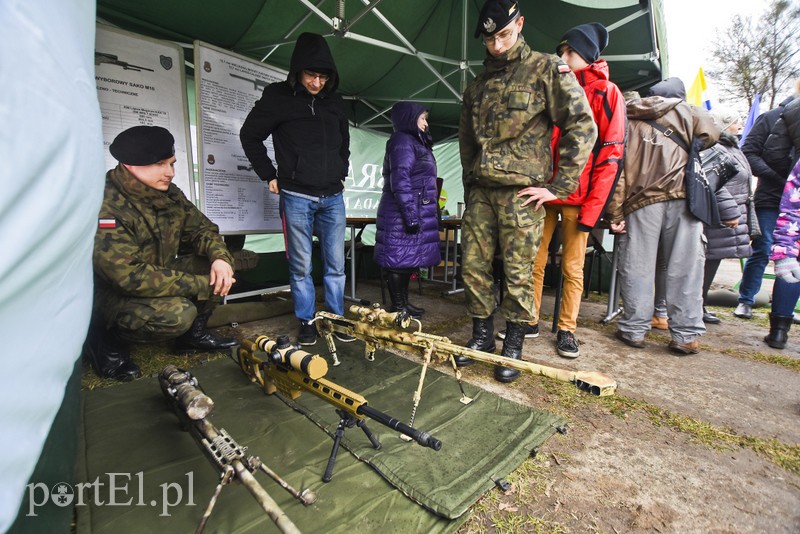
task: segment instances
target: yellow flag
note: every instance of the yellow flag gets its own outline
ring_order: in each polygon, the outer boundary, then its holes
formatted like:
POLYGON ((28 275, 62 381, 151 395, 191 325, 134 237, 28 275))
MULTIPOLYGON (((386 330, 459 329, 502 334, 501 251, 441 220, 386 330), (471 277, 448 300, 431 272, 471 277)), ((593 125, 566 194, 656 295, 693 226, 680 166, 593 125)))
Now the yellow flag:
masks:
POLYGON ((707 87, 702 66, 698 71, 698 72, 687 94, 687 102, 693 105, 709 110, 711 109, 711 104, 705 93, 707 87))

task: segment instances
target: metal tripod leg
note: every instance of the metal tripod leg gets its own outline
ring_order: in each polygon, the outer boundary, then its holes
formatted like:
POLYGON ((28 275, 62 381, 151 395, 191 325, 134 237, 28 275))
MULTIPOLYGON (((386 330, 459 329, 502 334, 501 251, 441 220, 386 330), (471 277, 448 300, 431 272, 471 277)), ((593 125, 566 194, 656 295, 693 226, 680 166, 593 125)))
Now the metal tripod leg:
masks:
POLYGON ((324 474, 322 478, 323 482, 329 482, 332 478, 333 471, 337 457, 339 448, 346 429, 356 426, 362 429, 376 450, 381 449, 381 444, 373 433, 369 429, 363 419, 358 419, 349 413, 342 410, 337 409, 336 413, 341 417, 335 433, 333 446, 324 474))

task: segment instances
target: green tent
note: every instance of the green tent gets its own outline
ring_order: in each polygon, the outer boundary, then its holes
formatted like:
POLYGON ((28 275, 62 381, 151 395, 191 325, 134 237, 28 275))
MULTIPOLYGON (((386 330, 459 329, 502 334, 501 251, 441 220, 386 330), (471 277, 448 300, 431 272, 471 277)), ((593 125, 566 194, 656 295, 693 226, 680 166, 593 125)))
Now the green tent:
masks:
MULTIPOLYGON (((97 0, 97 16, 100 21, 152 37, 180 42, 187 47, 186 58, 192 61, 191 42, 197 39, 281 68, 287 68, 295 38, 305 30, 326 35, 341 75, 340 91, 348 98, 350 119, 355 127, 391 132, 391 125, 385 113, 395 101, 415 99, 429 106, 432 131, 436 140, 443 140, 456 134, 462 89, 481 71, 485 50, 480 40, 473 37, 482 0, 238 0, 231 2, 216 0, 138 0, 97 0)), ((600 22, 610 30, 610 43, 602 57, 609 62, 612 79, 624 90, 643 88, 661 80, 666 48, 662 0, 520 0, 525 22, 523 34, 534 49, 552 52, 559 38, 569 27, 586 22, 600 22)))

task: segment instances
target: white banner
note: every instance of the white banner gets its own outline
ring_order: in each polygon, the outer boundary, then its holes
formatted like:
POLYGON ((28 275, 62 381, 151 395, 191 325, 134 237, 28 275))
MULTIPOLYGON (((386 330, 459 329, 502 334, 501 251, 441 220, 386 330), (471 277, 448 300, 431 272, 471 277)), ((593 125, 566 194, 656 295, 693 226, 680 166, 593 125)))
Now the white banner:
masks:
MULTIPOLYGON (((239 131, 246 117, 267 84, 286 79, 286 72, 198 41, 195 41, 195 74, 198 132, 200 191, 200 209, 219 226, 221 234, 243 234, 281 232, 278 197, 268 191, 267 184, 258 178, 243 151, 239 137, 239 131)), ((265 144, 271 159, 275 159, 270 137, 265 144)))
POLYGON ((174 182, 191 200, 195 198, 194 192, 188 128, 189 123, 185 83, 183 50, 180 46, 130 33, 98 24, 96 31, 95 54, 95 78, 102 119, 106 164, 107 170, 116 167, 117 163, 108 150, 109 145, 119 133, 131 127, 141 125, 165 127, 175 138, 176 161, 174 182))

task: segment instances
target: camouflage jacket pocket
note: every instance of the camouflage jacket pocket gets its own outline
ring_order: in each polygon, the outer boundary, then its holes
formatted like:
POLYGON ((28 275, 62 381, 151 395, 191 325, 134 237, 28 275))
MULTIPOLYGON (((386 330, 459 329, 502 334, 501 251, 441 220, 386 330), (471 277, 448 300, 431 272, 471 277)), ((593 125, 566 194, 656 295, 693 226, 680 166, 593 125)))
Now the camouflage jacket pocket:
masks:
POLYGON ((540 222, 545 218, 545 208, 534 209, 532 204, 524 207, 519 207, 515 210, 516 216, 516 223, 518 227, 522 228, 530 226, 540 222))

